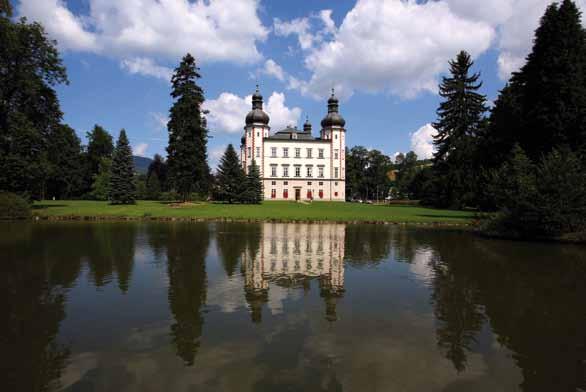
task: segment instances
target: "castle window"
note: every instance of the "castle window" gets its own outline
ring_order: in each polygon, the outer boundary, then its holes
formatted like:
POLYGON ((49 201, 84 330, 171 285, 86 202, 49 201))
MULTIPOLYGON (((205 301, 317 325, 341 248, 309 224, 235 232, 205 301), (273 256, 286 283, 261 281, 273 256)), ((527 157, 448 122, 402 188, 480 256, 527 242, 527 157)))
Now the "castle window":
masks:
POLYGON ((275 147, 271 147, 271 155, 273 158, 277 157, 277 148, 275 147))
POLYGON ((334 168, 334 177, 337 178, 339 177, 339 168, 335 167, 337 168, 334 168))
POLYGON ((283 183, 286 187, 288 185, 288 181, 284 181, 285 182, 283 183))
POLYGON ((284 147, 283 150, 283 157, 288 158, 289 156, 289 149, 286 147, 284 147))
POLYGON ((277 166, 275 165, 276 166, 271 166, 271 175, 272 177, 276 177, 277 175, 277 166))
POLYGON ((324 149, 320 148, 319 150, 318 148, 318 158, 323 159, 324 157, 324 149))
POLYGON ((323 178, 324 176, 324 168, 322 167, 318 167, 318 177, 323 178))
POLYGON ((252 148, 250 147, 248 147, 248 152, 247 154, 249 158, 252 157, 252 148))
POLYGON ((283 192, 283 198, 286 199, 288 198, 288 189, 284 189, 283 192))
POLYGON ((300 158, 301 156, 301 149, 299 148, 295 148, 295 158, 300 158))
POLYGON ((319 186, 323 186, 323 182, 319 182, 319 186))
POLYGON ((295 177, 300 177, 301 175, 301 168, 302 167, 298 166, 296 167, 295 168, 295 177))
POLYGON ((334 151, 334 159, 338 159, 339 157, 339 151, 340 150, 336 149, 334 151))
POLYGON ((307 182, 308 187, 309 186, 313 185, 312 184, 311 180, 310 182, 307 182))
POLYGON ((307 148, 307 158, 312 158, 312 150, 311 148, 307 148))
POLYGON ((283 166, 283 177, 288 177, 289 175, 288 170, 288 166, 283 166))
POLYGON ((260 151, 261 151, 260 147, 256 147, 256 157, 260 157, 260 151))
POLYGON ((335 139, 337 140, 338 139, 338 135, 336 133, 335 135, 335 139))
POLYGON ((271 198, 274 199, 276 198, 276 189, 271 189, 271 198))
POLYGON ((276 186, 276 181, 272 181, 271 184, 271 185, 276 186))
POLYGON ((308 166, 310 167, 307 167, 307 177, 312 177, 312 167, 308 166))

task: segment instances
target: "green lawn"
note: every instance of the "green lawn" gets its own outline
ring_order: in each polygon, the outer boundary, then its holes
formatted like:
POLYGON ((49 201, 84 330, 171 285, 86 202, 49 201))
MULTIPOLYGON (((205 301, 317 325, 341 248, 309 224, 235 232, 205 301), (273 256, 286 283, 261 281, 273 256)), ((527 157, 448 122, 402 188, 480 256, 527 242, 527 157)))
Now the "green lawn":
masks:
POLYGON ((354 203, 316 202, 309 204, 299 204, 294 202, 274 201, 265 202, 261 205, 233 205, 214 203, 202 203, 179 207, 174 207, 163 202, 147 201, 139 201, 136 205, 128 206, 111 206, 107 202, 89 201, 45 201, 35 203, 34 210, 35 215, 50 217, 118 217, 187 218, 220 219, 224 218, 242 220, 268 220, 272 219, 298 221, 347 221, 413 223, 430 223, 469 224, 473 218, 473 213, 469 212, 431 209, 405 205, 370 205, 354 203))

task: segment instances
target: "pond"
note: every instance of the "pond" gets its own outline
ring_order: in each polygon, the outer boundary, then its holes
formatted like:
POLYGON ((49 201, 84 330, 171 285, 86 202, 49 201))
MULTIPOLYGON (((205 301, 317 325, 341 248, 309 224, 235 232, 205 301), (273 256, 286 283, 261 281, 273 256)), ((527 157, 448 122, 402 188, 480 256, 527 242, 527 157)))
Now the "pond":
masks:
POLYGON ((384 225, 189 223, 72 223, 0 224, 0 340, 2 379, 7 391, 441 391, 586 391, 586 248, 578 246, 498 241, 480 238, 468 233, 384 225))

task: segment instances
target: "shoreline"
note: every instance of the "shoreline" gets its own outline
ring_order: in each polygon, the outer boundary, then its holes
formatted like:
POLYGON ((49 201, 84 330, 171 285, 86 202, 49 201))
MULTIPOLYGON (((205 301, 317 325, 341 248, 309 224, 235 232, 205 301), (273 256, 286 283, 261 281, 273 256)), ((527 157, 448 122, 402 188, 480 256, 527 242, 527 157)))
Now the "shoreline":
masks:
POLYGON ((463 223, 439 222, 416 222, 402 221, 380 220, 358 220, 354 219, 340 220, 330 220, 303 218, 297 219, 273 218, 241 218, 219 217, 207 217, 185 216, 181 217, 161 216, 124 216, 102 215, 91 216, 85 215, 35 215, 30 220, 35 221, 60 222, 166 222, 207 222, 236 223, 283 223, 326 224, 358 224, 381 225, 413 226, 465 228, 470 230, 477 226, 474 222, 463 223))

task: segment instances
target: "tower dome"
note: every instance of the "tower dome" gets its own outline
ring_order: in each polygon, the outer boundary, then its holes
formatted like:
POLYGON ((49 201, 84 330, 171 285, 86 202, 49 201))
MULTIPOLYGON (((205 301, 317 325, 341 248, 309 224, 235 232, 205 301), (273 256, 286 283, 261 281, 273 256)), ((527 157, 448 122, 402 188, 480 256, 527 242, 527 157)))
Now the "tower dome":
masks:
POLYGON ((333 126, 341 127, 345 127, 345 121, 338 111, 339 109, 339 102, 334 93, 334 89, 333 88, 331 96, 328 100, 328 113, 321 122, 322 128, 335 127, 333 126))
POLYGON ((304 133, 311 134, 312 130, 312 126, 310 122, 309 121, 308 117, 306 117, 306 122, 304 123, 303 128, 304 133))
POLYGON ((259 88, 257 84, 256 90, 252 97, 252 110, 247 114, 246 119, 246 125, 259 124, 268 125, 270 119, 267 113, 263 111, 263 98, 259 91, 259 88))

